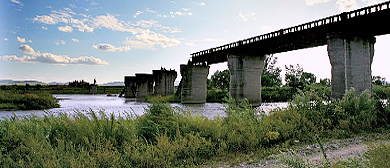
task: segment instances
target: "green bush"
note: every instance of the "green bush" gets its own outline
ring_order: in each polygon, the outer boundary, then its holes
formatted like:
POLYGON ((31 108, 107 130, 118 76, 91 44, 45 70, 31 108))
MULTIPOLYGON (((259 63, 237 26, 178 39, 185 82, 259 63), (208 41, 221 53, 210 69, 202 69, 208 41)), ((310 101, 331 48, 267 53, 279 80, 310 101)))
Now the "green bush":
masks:
POLYGON ((36 92, 22 91, 10 90, 4 91, 6 90, 0 90, 0 109, 10 109, 31 110, 37 110, 54 108, 59 107, 59 105, 56 99, 50 94, 46 92, 42 92, 34 91, 36 92))

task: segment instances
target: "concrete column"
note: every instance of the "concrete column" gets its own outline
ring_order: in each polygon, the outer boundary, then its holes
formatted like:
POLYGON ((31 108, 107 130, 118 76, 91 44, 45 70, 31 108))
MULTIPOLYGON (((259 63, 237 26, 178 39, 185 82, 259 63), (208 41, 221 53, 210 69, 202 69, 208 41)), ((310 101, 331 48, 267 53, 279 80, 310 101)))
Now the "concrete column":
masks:
POLYGON ((327 36, 328 49, 328 53, 330 61, 332 68, 331 90, 332 98, 339 99, 337 98, 342 98, 346 90, 348 89, 354 88, 357 94, 359 94, 367 89, 372 91, 372 84, 371 65, 373 60, 374 52, 375 37, 362 37, 350 35, 346 35, 339 33, 332 33, 327 36))
POLYGON ((125 88, 124 97, 127 98, 134 98, 136 97, 137 85, 136 81, 136 76, 125 76, 124 78, 125 84, 125 88))
POLYGON ((233 98, 237 101, 241 100, 245 98, 254 106, 261 106, 261 75, 264 67, 264 63, 266 56, 248 56, 228 55, 228 67, 230 71, 231 76, 230 77, 230 93, 233 98))
POLYGON ((206 102, 207 92, 207 78, 209 71, 209 66, 187 65, 182 64, 181 66, 180 64, 180 71, 182 78, 181 102, 181 103, 188 104, 197 104, 204 103, 206 102))
POLYGON ((154 94, 153 93, 153 84, 154 80, 153 79, 153 75, 151 74, 136 74, 137 82, 137 90, 136 95, 137 101, 145 101, 146 96, 154 94))
POLYGON ((163 69, 159 70, 153 70, 153 74, 155 82, 155 87, 154 94, 162 96, 173 95, 174 93, 175 88, 174 87, 174 83, 177 76, 177 72, 174 70, 168 70, 163 69))

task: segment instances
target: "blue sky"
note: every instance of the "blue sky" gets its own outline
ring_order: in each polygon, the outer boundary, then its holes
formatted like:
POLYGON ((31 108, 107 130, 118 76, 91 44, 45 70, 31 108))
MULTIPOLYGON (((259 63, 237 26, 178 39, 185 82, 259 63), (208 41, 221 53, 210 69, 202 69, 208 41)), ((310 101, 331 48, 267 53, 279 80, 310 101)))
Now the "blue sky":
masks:
MULTIPOLYGON (((98 84, 116 81, 123 81, 124 76, 129 76, 138 73, 152 73, 152 70, 161 68, 174 69, 179 72, 180 64, 186 64, 191 53, 278 30, 370 5, 383 2, 379 0, 271 0, 267 1, 249 0, 230 1, 222 0, 189 0, 185 1, 159 0, 68 0, 64 1, 56 0, 1 0, 0 5, 0 79, 27 80, 37 80, 45 82, 65 82, 83 79, 90 82, 96 77, 98 84)), ((305 71, 313 73, 319 78, 331 78, 331 68, 327 54, 326 46, 319 47, 277 54, 278 64, 283 70, 285 65, 294 65, 299 64, 305 71)), ((373 75, 379 75, 390 80, 390 71, 387 69, 390 37, 386 36, 377 37, 374 60, 372 66, 373 75)), ((223 70, 227 68, 226 62, 211 66, 210 75, 217 70, 223 70)))

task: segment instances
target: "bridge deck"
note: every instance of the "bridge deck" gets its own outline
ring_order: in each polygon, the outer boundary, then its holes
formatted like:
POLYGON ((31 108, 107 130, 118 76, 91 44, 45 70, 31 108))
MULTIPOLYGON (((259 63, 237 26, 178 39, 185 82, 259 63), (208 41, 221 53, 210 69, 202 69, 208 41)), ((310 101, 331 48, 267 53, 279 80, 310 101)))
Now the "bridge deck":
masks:
POLYGON ((327 34, 335 32, 340 32, 352 35, 366 36, 370 37, 379 35, 390 34, 390 1, 383 3, 355 10, 350 12, 346 12, 296 26, 288 28, 262 35, 253 37, 210 49, 191 54, 192 62, 194 64, 204 63, 211 64, 225 62, 227 61, 227 54, 240 54, 257 56, 261 56, 265 54, 272 54, 307 48, 325 45, 327 44, 327 34))

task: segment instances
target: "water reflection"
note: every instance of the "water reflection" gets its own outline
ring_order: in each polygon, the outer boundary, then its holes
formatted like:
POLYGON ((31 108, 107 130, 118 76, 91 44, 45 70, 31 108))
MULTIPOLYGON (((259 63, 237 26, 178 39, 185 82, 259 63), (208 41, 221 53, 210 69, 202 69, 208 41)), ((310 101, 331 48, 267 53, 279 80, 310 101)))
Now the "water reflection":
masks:
MULTIPOLYGON (((55 115, 60 113, 73 114, 76 112, 87 113, 91 111, 91 110, 95 112, 104 111, 105 114, 114 114, 114 116, 126 116, 130 114, 135 115, 142 115, 148 107, 149 103, 138 102, 134 99, 123 98, 113 97, 105 95, 53 95, 59 100, 60 108, 56 108, 44 111, 44 110, 16 111, 0 111, 0 118, 7 118, 15 115, 18 116, 34 115, 40 117, 42 117, 48 113, 55 115)), ((178 103, 172 103, 171 106, 180 108, 184 110, 190 110, 192 114, 196 115, 196 114, 210 118, 217 116, 225 116, 225 109, 222 103, 189 104, 185 105, 178 103)), ((256 109, 259 111, 263 110, 267 112, 272 109, 279 107, 283 107, 287 106, 287 103, 266 103, 256 109)))

